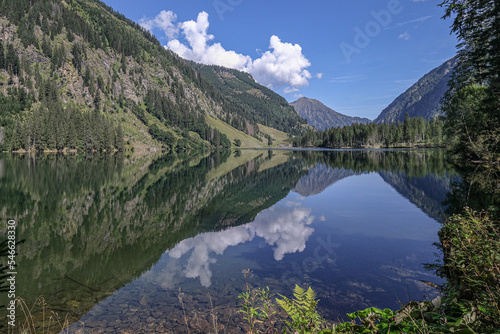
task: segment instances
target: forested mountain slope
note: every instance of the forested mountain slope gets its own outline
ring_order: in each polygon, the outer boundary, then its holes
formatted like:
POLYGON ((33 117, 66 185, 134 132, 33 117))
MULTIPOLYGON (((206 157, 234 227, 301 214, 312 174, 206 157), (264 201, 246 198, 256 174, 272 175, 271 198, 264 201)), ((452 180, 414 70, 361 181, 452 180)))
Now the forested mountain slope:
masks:
MULTIPOLYGON (((227 147, 231 144, 224 134, 207 124, 206 117, 218 118, 249 135, 255 135, 259 119, 247 108, 231 100, 212 83, 197 72, 192 65, 164 48, 152 34, 98 0, 41 0, 34 2, 26 0, 0 2, 0 148, 4 150, 121 149, 125 147, 140 149, 183 149, 205 147, 227 147)), ((288 127, 300 129, 301 120, 296 116, 296 122, 288 127)))
MULTIPOLYGON (((250 74, 240 71, 219 66, 210 66, 192 63, 196 70, 200 73, 202 77, 213 83, 215 87, 221 91, 225 98, 234 104, 242 108, 241 112, 245 119, 251 123, 247 124, 248 130, 252 131, 251 125, 258 123, 280 130, 287 133, 298 134, 303 132, 303 126, 306 122, 283 97, 271 90, 257 83, 250 74)), ((237 128, 241 128, 245 125, 239 124, 230 124, 237 128)))
POLYGON ((388 107, 384 109, 378 117, 373 121, 376 123, 394 123, 398 121, 403 122, 407 113, 411 117, 422 117, 427 120, 443 115, 441 108, 441 100, 448 88, 448 84, 456 64, 456 59, 452 58, 428 73, 406 91, 395 99, 388 107))

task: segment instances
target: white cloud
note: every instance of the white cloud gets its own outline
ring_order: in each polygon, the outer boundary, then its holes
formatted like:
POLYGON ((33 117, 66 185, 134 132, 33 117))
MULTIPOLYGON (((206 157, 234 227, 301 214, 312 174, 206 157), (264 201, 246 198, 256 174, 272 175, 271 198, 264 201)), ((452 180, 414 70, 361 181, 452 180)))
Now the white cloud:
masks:
POLYGON ((237 53, 233 51, 228 51, 224 49, 220 43, 215 43, 209 46, 208 42, 214 39, 214 36, 207 33, 209 26, 208 15, 205 11, 198 14, 197 21, 188 21, 178 24, 189 46, 184 45, 177 39, 170 40, 167 44, 168 48, 183 58, 210 65, 218 65, 242 70, 251 63, 251 58, 237 53))
POLYGON ((323 73, 317 73, 316 76, 318 79, 322 79, 323 75, 323 73))
POLYGON ((162 10, 154 19, 149 19, 143 18, 138 22, 142 27, 150 31, 156 28, 163 30, 168 39, 176 38, 179 32, 179 28, 177 24, 173 23, 177 20, 177 15, 171 11, 162 10))
MULTIPOLYGON (((282 42, 278 36, 273 35, 270 39, 269 50, 264 52, 261 57, 254 60, 249 56, 241 54, 231 50, 227 50, 219 43, 211 43, 215 36, 208 34, 209 22, 208 15, 205 11, 199 13, 196 21, 187 21, 173 26, 173 19, 177 19, 172 12, 165 12, 170 14, 163 14, 162 18, 157 17, 152 20, 142 20, 141 24, 147 29, 158 27, 164 30, 169 40, 166 47, 184 58, 209 65, 218 65, 233 68, 250 73, 256 81, 270 88, 277 89, 283 88, 284 93, 292 93, 309 84, 312 75, 307 69, 311 64, 308 59, 304 56, 300 45, 282 42), (172 36, 176 36, 174 28, 182 32, 185 42, 172 36)), ((321 79, 322 74, 316 76, 321 79)))
POLYGON ((285 87, 283 90, 284 93, 287 94, 293 93, 299 91, 299 89, 297 88, 289 87, 285 87))
POLYGON ((229 247, 238 245, 253 240, 256 236, 264 239, 267 244, 273 247, 274 257, 276 261, 282 260, 286 254, 304 251, 307 241, 315 230, 309 226, 315 218, 311 214, 311 210, 298 207, 291 208, 284 206, 277 205, 258 214, 255 220, 251 223, 222 231, 205 233, 189 239, 183 240, 167 253, 171 258, 179 259, 186 254, 190 254, 183 271, 184 275, 189 278, 199 278, 202 286, 207 287, 211 285, 212 272, 209 266, 217 261, 212 254, 221 255, 229 247))
POLYGON ((410 34, 407 32, 403 32, 405 33, 401 33, 398 38, 401 39, 405 40, 409 40, 410 38, 410 34))
POLYGON ((273 51, 267 51, 259 58, 253 61, 250 67, 244 70, 248 71, 259 82, 271 88, 279 88, 285 86, 290 86, 286 88, 288 92, 292 92, 296 89, 308 85, 308 81, 313 76, 305 69, 311 65, 307 58, 302 54, 302 49, 299 44, 283 43, 278 36, 273 35, 270 40, 270 44, 269 48, 273 51))
POLYGON ((346 75, 348 76, 343 76, 335 77, 330 80, 330 82, 335 83, 351 83, 358 82, 364 79, 363 76, 359 75, 346 75))
POLYGON ((396 23, 395 27, 401 27, 405 25, 416 23, 422 23, 426 21, 431 18, 433 17, 431 16, 422 16, 424 17, 419 17, 419 18, 407 21, 396 23))

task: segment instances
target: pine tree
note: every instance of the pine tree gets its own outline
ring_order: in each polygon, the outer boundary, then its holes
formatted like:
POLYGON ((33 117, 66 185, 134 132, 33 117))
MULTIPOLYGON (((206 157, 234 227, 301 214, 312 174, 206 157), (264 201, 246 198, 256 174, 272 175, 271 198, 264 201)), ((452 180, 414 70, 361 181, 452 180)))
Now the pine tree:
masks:
POLYGON ((124 150, 124 139, 123 130, 120 124, 116 127, 116 130, 114 140, 114 146, 117 150, 122 151, 124 150))
POLYGON ((446 126, 447 132, 453 140, 453 148, 466 159, 481 160, 495 160, 500 159, 500 17, 500 4, 498 0, 469 1, 465 0, 446 0, 440 5, 446 8, 444 18, 454 17, 452 32, 457 34, 459 40, 458 63, 451 81, 443 103, 443 108, 447 116, 446 126))
POLYGON ((0 70, 2 69, 6 69, 5 58, 5 53, 3 43, 0 39, 0 70))
POLYGON ((7 48, 7 52, 5 60, 6 66, 10 73, 14 75, 19 75, 20 67, 20 63, 19 58, 16 52, 15 51, 13 44, 9 44, 7 48))

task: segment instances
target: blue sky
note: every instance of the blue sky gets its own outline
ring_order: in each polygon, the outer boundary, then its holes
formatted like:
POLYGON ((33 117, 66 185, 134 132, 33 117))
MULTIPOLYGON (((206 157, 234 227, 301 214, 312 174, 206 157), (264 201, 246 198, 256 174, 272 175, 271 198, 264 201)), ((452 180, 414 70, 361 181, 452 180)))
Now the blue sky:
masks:
POLYGON ((375 119, 384 108, 425 74, 456 54, 456 37, 450 34, 451 21, 441 19, 444 10, 438 6, 439 1, 427 0, 314 0, 310 1, 288 0, 163 0, 124 1, 120 0, 103 0, 106 4, 152 31, 164 45, 186 58, 201 62, 237 68, 251 73, 258 82, 272 88, 291 102, 302 96, 317 99, 338 112, 348 115, 375 119))

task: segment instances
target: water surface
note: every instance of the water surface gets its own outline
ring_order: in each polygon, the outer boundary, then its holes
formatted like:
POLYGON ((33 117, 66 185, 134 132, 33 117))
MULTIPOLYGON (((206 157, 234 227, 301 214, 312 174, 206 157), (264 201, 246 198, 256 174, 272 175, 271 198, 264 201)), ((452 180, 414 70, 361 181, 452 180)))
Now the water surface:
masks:
POLYGON ((0 157, 1 216, 17 219, 19 238, 27 240, 19 247, 18 292, 30 306, 42 295, 51 309, 73 322, 69 332, 187 332, 184 316, 185 311, 191 332, 206 331, 216 314, 218 328, 227 332, 242 331, 241 315, 236 313, 238 294, 244 290, 248 281, 253 286, 269 286, 272 292, 290 296, 295 284, 313 287, 320 299, 319 312, 330 321, 344 318, 346 313, 372 306, 394 309, 411 300, 432 299, 438 292, 421 281, 442 282, 433 273, 424 270, 423 264, 436 262, 439 224, 449 207, 453 184, 460 183, 460 177, 446 161, 442 151, 245 151, 163 157, 89 156, 49 156, 37 157, 4 155, 0 157), (245 269, 251 269, 251 278, 241 274, 245 269))

